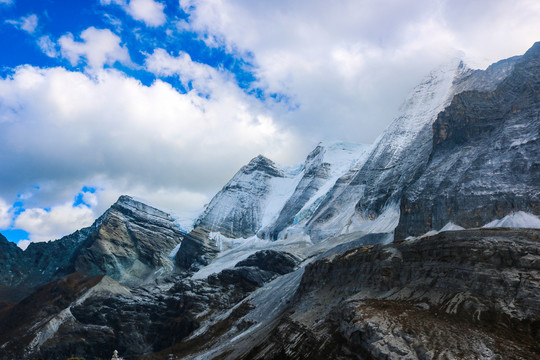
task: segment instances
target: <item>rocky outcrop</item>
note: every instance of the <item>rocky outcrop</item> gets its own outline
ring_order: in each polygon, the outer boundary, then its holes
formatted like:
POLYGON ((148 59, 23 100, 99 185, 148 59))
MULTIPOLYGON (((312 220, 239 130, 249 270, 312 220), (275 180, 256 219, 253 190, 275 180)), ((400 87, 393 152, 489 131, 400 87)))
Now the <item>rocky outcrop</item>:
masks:
POLYGON ((185 235, 178 251, 174 258, 175 263, 180 269, 190 271, 196 271, 201 267, 207 265, 216 257, 219 252, 219 249, 214 239, 210 238, 210 231, 202 226, 198 226, 189 233, 190 234, 185 235))
MULTIPOLYGON (((136 358, 149 353, 169 351, 202 327, 207 319, 215 318, 227 313, 253 291, 278 276, 294 270, 299 260, 290 254, 274 251, 262 251, 253 255, 234 268, 225 270, 204 280, 192 280, 173 274, 161 279, 159 284, 149 284, 129 290, 107 277, 86 275, 77 273, 43 287, 0 318, 0 329, 6 330, 0 337, 0 347, 4 344, 0 359, 31 358, 62 359, 74 355, 87 358, 107 358, 116 348, 125 358, 136 358), (15 317, 20 317, 19 321, 14 321, 15 317)), ((219 336, 220 325, 214 321, 214 326, 204 332, 205 336, 219 336)), ((231 311, 238 317, 248 308, 231 311)))
POLYGON ((12 286, 16 284, 25 272, 24 265, 22 261, 22 250, 13 243, 8 241, 1 233, 0 235, 0 284, 7 286, 12 286))
POLYGON ((0 267, 0 280, 3 285, 13 287, 32 288, 62 277, 75 271, 73 263, 79 249, 87 238, 98 228, 106 213, 103 216, 96 220, 92 226, 77 231, 60 239, 55 241, 36 243, 31 243, 25 251, 13 246, 15 244, 9 243, 9 256, 6 256, 6 261, 5 266, 0 267), (9 274, 14 268, 18 269, 17 276, 10 276, 7 279, 5 274, 9 274))
POLYGON ((181 242, 184 235, 168 214, 125 196, 121 196, 117 202, 89 227, 77 231, 56 241, 40 243, 31 243, 24 252, 12 243, 0 240, 0 250, 4 250, 0 256, 0 261, 3 265, 0 269, 0 285, 12 287, 34 288, 77 271, 94 275, 107 275, 122 282, 139 281, 160 268, 172 269, 174 263, 167 257, 172 249, 181 242))
POLYGON ((101 281, 104 276, 91 276, 79 273, 75 273, 64 278, 38 288, 35 292, 6 311, 0 314, 0 345, 2 349, 0 358, 4 359, 27 358, 33 348, 48 340, 57 322, 69 316, 69 307, 82 296, 101 281))
POLYGON ((211 283, 219 283, 223 285, 233 285, 241 288, 246 292, 250 292, 260 287, 274 278, 278 275, 283 275, 292 272, 301 260, 289 253, 272 250, 262 250, 237 263, 234 268, 222 270, 219 274, 209 276, 208 281, 211 283))
POLYGON ((448 232, 390 245, 358 248, 341 255, 323 259, 307 266, 296 295, 288 310, 263 342, 253 342, 251 349, 245 348, 243 359, 433 359, 443 357, 451 359, 534 359, 540 354, 540 230, 483 229, 448 232))
POLYGON ((271 194, 271 184, 272 180, 286 177, 285 173, 270 160, 263 156, 259 155, 242 168, 238 172, 212 200, 203 213, 196 222, 195 227, 201 227, 224 234, 229 237, 248 237, 254 235, 261 227, 265 208, 271 194))
POLYGON ((450 106, 440 113, 433 125, 433 144, 426 169, 412 185, 407 188, 401 203, 401 217, 396 232, 397 239, 421 234, 433 229, 439 230, 449 222, 468 228, 481 226, 491 221, 519 211, 540 214, 540 193, 537 188, 540 181, 540 122, 537 117, 540 110, 540 43, 538 43, 516 62, 510 75, 491 92, 467 91, 455 96, 450 106))
POLYGON ((169 254, 175 246, 179 244, 184 236, 170 215, 126 196, 122 196, 109 210, 96 232, 92 233, 79 250, 73 264, 76 270, 90 274, 105 274, 116 280, 122 282, 141 281, 154 271, 163 267, 172 270, 173 265, 169 258, 169 254))
POLYGON ((424 172, 430 157, 433 136, 432 125, 439 113, 451 102, 454 95, 463 91, 472 89, 491 90, 509 74, 519 57, 497 62, 484 71, 468 69, 460 60, 454 59, 428 75, 410 94, 402 106, 400 116, 393 121, 374 145, 366 162, 359 167, 354 168, 340 179, 329 193, 307 224, 307 229, 312 237, 324 237, 344 232, 361 231, 365 230, 378 232, 391 231, 397 226, 400 200, 404 190, 424 172), (386 212, 385 218, 393 217, 394 221, 384 220, 377 224, 369 224, 386 212))

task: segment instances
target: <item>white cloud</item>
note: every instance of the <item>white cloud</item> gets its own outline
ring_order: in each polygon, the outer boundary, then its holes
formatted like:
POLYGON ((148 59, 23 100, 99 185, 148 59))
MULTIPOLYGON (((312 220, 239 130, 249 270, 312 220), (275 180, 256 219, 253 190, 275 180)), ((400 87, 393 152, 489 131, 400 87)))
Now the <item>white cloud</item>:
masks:
POLYGON ((10 5, 14 3, 14 1, 12 0, 0 0, 0 4, 5 5, 10 5))
POLYGON ((127 64, 131 63, 127 48, 120 45, 121 38, 107 29, 98 29, 91 27, 82 32, 80 37, 83 41, 79 42, 75 41, 72 34, 68 34, 61 37, 58 42, 61 48, 61 54, 70 61, 73 66, 77 65, 83 58, 87 60, 88 66, 93 69, 102 68, 105 64, 112 65, 116 62, 127 64))
MULTIPOLYGON (((79 229, 91 225, 95 218, 94 212, 89 208, 83 205, 75 206, 71 203, 60 204, 47 210, 40 208, 33 208, 27 209, 20 214, 15 220, 14 227, 20 229, 27 231, 30 235, 29 242, 40 242, 54 240, 79 229)), ((20 245, 26 245, 26 242, 20 245)))
MULTIPOLYGON (((197 87, 184 95, 159 79, 150 86, 144 86, 138 81, 112 69, 98 71, 91 76, 61 68, 41 69, 29 66, 19 67, 12 76, 0 81, 0 176, 3 180, 0 196, 12 195, 40 185, 28 202, 32 208, 43 208, 52 203, 66 202, 85 185, 99 187, 97 206, 92 208, 96 217, 122 193, 147 199, 160 208, 177 212, 199 208, 243 165, 260 152, 276 160, 286 162, 298 154, 298 147, 305 145, 290 132, 278 126, 261 103, 245 94, 232 82, 228 81, 228 75, 194 62, 181 55, 177 58, 157 52, 153 55, 162 54, 163 67, 154 66, 156 71, 181 71, 186 68, 188 76, 199 76, 207 80, 193 83, 210 91, 210 97, 200 96, 197 87), (171 67, 167 70, 164 64, 168 61, 171 67)), ((52 217, 41 211, 28 211, 26 226, 37 224, 37 220, 52 217)), ((56 228, 65 217, 52 218, 56 228)), ((92 205, 97 200, 88 198, 84 201, 92 205)), ((79 209, 69 209, 76 213, 89 214, 79 209)), ((39 234, 47 234, 53 228, 48 228, 39 234)))
POLYGON ((19 242, 18 240, 17 246, 23 250, 26 250, 28 246, 29 246, 32 241, 28 240, 20 240, 19 242))
POLYGON ((8 228, 11 223, 12 218, 12 214, 10 213, 11 205, 7 204, 4 200, 0 198, 0 229, 4 229, 8 228))
POLYGON ((6 22, 30 34, 34 33, 38 25, 38 19, 37 15, 33 14, 30 15, 21 17, 19 20, 7 20, 6 22))
POLYGON ((271 92, 284 93, 292 99, 292 105, 298 106, 295 112, 284 111, 276 120, 296 125, 305 134, 317 139, 334 138, 371 143, 394 117, 407 93, 427 72, 461 49, 475 58, 482 58, 482 65, 507 57, 522 53, 531 46, 540 32, 540 6, 537 1, 523 0, 510 3, 506 1, 438 1, 424 0, 412 1, 369 0, 365 1, 347 0, 332 3, 325 1, 278 0, 270 2, 243 0, 180 0, 181 8, 189 14, 190 30, 195 31, 211 46, 225 46, 232 52, 253 55, 260 86, 271 92))
POLYGON ((163 49, 155 49, 153 53, 147 57, 145 64, 147 70, 159 76, 163 76, 167 77, 177 75, 184 87, 188 88, 189 85, 201 92, 208 95, 222 91, 239 91, 231 76, 223 72, 220 72, 208 65, 192 61, 190 55, 181 51, 177 57, 170 55, 163 49))
POLYGON ((149 26, 159 26, 165 23, 166 19, 165 15, 163 11, 165 6, 162 3, 151 0, 131 0, 128 6, 127 11, 134 19, 139 20, 145 22, 149 26))
POLYGON ((46 55, 50 57, 54 57, 58 56, 58 53, 56 49, 56 45, 51 39, 49 36, 43 36, 38 39, 37 43, 40 48, 46 55))
POLYGON ((144 22, 147 26, 154 27, 162 25, 167 21, 164 12, 165 5, 160 2, 152 0, 132 0, 128 2, 125 0, 100 0, 101 5, 108 5, 113 4, 121 6, 126 12, 136 20, 144 22))
POLYGON ((21 29, 29 33, 34 33, 37 27, 38 23, 38 19, 36 15, 35 14, 31 14, 30 16, 24 17, 21 18, 21 29))

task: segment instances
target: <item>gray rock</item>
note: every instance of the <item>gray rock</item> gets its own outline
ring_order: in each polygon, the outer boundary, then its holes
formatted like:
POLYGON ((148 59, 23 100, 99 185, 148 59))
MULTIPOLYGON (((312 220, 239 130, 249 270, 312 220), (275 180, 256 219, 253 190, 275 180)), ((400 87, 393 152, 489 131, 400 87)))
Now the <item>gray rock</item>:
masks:
POLYGON ((536 359, 540 354, 538 325, 540 320, 540 264, 531 259, 540 259, 540 230, 481 229, 449 232, 393 244, 361 247, 339 255, 317 261, 307 266, 300 285, 288 311, 272 322, 272 329, 263 338, 245 336, 250 342, 240 341, 225 347, 211 358, 233 359, 321 359, 325 357, 339 359, 434 359, 442 357, 452 359, 536 359), (231 348, 238 349, 242 346, 244 351, 231 352, 231 348))
MULTIPOLYGON (((329 193, 307 224, 307 229, 312 237, 324 237, 337 234, 348 228, 351 222, 362 222, 374 220, 388 208, 398 208, 402 194, 424 171, 430 158, 433 138, 432 124, 437 119, 437 115, 450 103, 454 95, 465 90, 476 89, 492 89, 510 73, 519 56, 498 62, 484 71, 468 69, 463 63, 456 59, 429 74, 411 93, 402 106, 402 115, 395 119, 375 144, 366 162, 360 167, 354 168, 340 179, 329 193)), ((379 232, 386 229, 377 229, 379 232)))
POLYGON ((31 243, 25 251, 20 250, 13 244, 0 240, 0 247, 5 247, 4 257, 0 257, 0 261, 4 261, 4 266, 0 267, 0 284, 7 286, 17 286, 33 288, 77 271, 95 275, 107 275, 122 282, 139 281, 161 267, 172 269, 173 265, 168 258, 169 253, 182 239, 184 235, 168 214, 122 195, 117 202, 89 227, 77 231, 58 240, 44 243, 31 243))
POLYGON ((540 43, 536 43, 523 57, 517 60, 510 75, 491 92, 467 91, 455 96, 450 106, 440 113, 433 125, 433 144, 426 168, 416 181, 408 187, 402 198, 400 222, 395 234, 397 238, 418 235, 433 229, 439 229, 449 222, 468 228, 481 226, 518 210, 540 215, 540 122, 537 117, 540 110, 540 43))
POLYGON ((261 227, 263 211, 268 199, 270 188, 270 181, 275 178, 283 178, 284 174, 272 161, 263 156, 259 155, 242 168, 238 172, 212 200, 203 213, 195 223, 195 227, 201 227, 224 234, 229 237, 248 237, 256 234, 261 227))

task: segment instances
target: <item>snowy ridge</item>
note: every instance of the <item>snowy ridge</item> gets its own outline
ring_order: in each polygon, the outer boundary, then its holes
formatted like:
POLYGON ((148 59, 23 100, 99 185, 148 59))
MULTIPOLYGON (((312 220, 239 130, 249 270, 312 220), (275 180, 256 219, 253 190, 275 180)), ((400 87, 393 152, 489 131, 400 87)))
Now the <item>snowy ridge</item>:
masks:
POLYGON ((321 186, 317 192, 304 206, 299 212, 299 216, 295 217, 295 223, 297 223, 307 216, 312 214, 317 206, 322 201, 324 196, 333 188, 337 180, 347 173, 352 169, 362 165, 366 160, 372 147, 371 145, 357 144, 337 142, 328 145, 320 144, 318 146, 323 146, 325 150, 319 164, 324 163, 332 164, 330 176, 328 180, 321 186))
POLYGON ((290 167, 283 167, 262 156, 258 156, 240 170, 212 200, 204 212, 195 223, 195 226, 203 226, 211 232, 219 232, 230 238, 248 238, 254 235, 264 238, 270 229, 278 229, 277 233, 291 225, 300 223, 301 219, 296 216, 306 217, 310 215, 339 178, 353 167, 365 161, 370 146, 340 142, 322 143, 309 155, 304 164, 290 167))
POLYGON ((420 130, 427 125, 431 125, 435 120, 438 113, 447 107, 455 94, 454 83, 457 77, 461 74, 462 70, 460 66, 461 62, 459 58, 454 58, 434 70, 418 85, 412 90, 400 108, 401 115, 393 121, 380 137, 376 140, 372 153, 368 156, 372 158, 391 156, 386 165, 390 168, 403 158, 403 151, 407 149, 411 143, 415 141, 420 130))
POLYGON ((397 225, 399 217, 399 200, 404 187, 413 179, 415 174, 427 159, 431 150, 432 126, 439 112, 448 105, 458 89, 459 80, 468 71, 458 58, 454 58, 433 71, 417 86, 413 89, 400 109, 401 113, 375 142, 365 161, 356 165, 338 181, 318 207, 307 223, 308 230, 314 240, 349 232, 362 231, 375 225, 374 221, 384 214, 384 219, 374 229, 378 228, 392 232, 397 225))
POLYGON ((300 181, 294 192, 283 206, 278 218, 273 224, 260 232, 261 237, 268 236, 274 240, 292 237, 310 237, 305 234, 305 225, 320 204, 334 186, 337 180, 354 168, 364 163, 372 145, 355 144, 342 142, 332 142, 330 143, 320 143, 307 157, 300 181))
POLYGON ((261 227, 267 226, 276 221, 279 214, 287 200, 292 196, 302 177, 303 173, 303 165, 295 166, 287 172, 284 171, 284 178, 274 178, 270 180, 268 199, 266 205, 263 210, 261 225, 261 227))

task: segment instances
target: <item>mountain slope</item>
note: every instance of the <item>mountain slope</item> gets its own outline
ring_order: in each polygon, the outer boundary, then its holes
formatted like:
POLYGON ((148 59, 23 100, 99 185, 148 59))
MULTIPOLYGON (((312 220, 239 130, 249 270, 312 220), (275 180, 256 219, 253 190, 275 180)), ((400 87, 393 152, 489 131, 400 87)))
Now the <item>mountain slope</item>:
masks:
POLYGON ((188 270, 197 270, 207 265, 216 257, 220 250, 218 233, 230 238, 246 238, 257 236, 263 239, 276 240, 298 235, 304 238, 304 224, 321 200, 338 179, 353 166, 364 162, 369 146, 344 143, 318 144, 314 151, 310 153, 303 165, 291 168, 282 168, 266 158, 259 155, 242 168, 212 200, 195 224, 195 228, 187 235, 175 257, 175 262, 180 268, 188 270))
POLYGON ((450 106, 440 113, 433 125, 433 144, 426 170, 405 192, 401 205, 401 217, 396 233, 397 238, 421 234, 433 229, 439 229, 449 222, 465 227, 478 227, 514 212, 523 211, 540 215, 540 120, 540 43, 538 43, 516 62, 512 72, 493 92, 467 91, 455 96, 450 106))
POLYGON ((287 198, 298 181, 296 172, 286 172, 264 156, 259 155, 238 171, 235 175, 213 199, 196 222, 194 227, 202 227, 219 232, 229 237, 247 237, 255 235, 260 228, 268 223, 277 210, 271 205, 280 196, 287 198))
POLYGON ((308 156, 305 162, 302 176, 294 191, 282 207, 276 220, 266 228, 261 230, 259 234, 261 238, 269 238, 273 241, 294 234, 294 229, 284 232, 287 228, 293 225, 297 228, 302 227, 324 197, 334 185, 336 181, 354 166, 360 166, 366 159, 370 146, 366 145, 343 143, 332 143, 330 144, 319 144, 308 156))
POLYGON ((89 227, 77 231, 58 240, 44 243, 31 243, 25 251, 0 238, 0 246, 5 252, 0 257, 3 266, 0 269, 1 285, 32 288, 62 277, 68 274, 78 271, 94 275, 107 275, 122 282, 139 281, 161 267, 172 269, 172 263, 167 256, 173 248, 180 243, 184 235, 168 214, 134 200, 127 196, 121 196, 116 203, 89 227))
POLYGON ((432 146, 433 133, 431 128, 439 113, 449 104, 455 94, 470 88, 491 89, 506 77, 512 69, 517 58, 512 58, 494 64, 485 71, 471 70, 456 58, 430 73, 411 93, 402 106, 401 115, 393 121, 384 133, 375 143, 365 163, 361 167, 354 169, 337 181, 335 186, 319 207, 306 226, 312 237, 322 238, 344 232, 363 231, 372 232, 391 231, 397 226, 399 215, 399 205, 402 192, 423 172, 429 159, 432 146))

